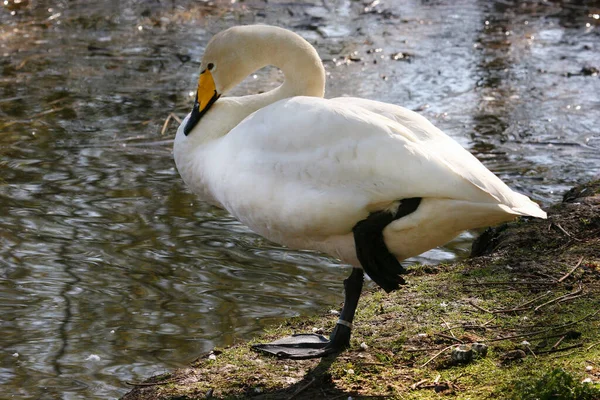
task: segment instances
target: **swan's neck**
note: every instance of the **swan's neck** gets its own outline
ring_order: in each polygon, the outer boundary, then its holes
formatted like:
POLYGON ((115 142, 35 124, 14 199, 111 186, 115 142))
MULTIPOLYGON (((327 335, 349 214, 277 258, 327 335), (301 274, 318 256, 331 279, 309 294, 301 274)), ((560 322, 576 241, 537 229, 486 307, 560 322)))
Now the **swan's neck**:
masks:
POLYGON ((325 72, 321 61, 315 49, 307 42, 299 36, 291 32, 278 28, 266 27, 248 38, 248 42, 239 44, 239 59, 244 60, 243 70, 237 74, 240 78, 232 81, 229 87, 224 88, 224 93, 236 86, 242 80, 252 73, 268 65, 273 65, 282 71, 285 79, 282 85, 265 93, 235 97, 223 97, 214 104, 212 108, 200 121, 188 137, 197 145, 222 137, 252 113, 277 101, 296 96, 306 96, 323 97, 325 85, 325 72))

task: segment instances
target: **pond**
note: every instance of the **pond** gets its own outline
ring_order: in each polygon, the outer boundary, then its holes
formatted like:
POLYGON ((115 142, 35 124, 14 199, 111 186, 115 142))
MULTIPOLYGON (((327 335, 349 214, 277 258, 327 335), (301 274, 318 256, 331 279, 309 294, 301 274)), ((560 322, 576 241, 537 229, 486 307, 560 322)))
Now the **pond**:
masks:
MULTIPOLYGON (((190 0, 122 1, 6 0, 0 16, 0 398, 72 399, 117 398, 129 390, 126 384, 183 365, 207 350, 249 338, 285 317, 323 312, 342 301, 342 283, 349 271, 333 259, 311 252, 286 250, 255 235, 223 211, 198 201, 185 189, 172 161, 171 146, 177 123, 164 123, 171 112, 181 118, 191 109, 201 53, 211 35, 236 24, 269 23, 293 29, 315 45, 328 71, 327 97, 350 95, 399 104, 422 113, 473 153, 510 186, 546 206, 560 199, 561 193, 575 183, 597 176, 600 169, 600 134, 599 21, 600 4, 580 1, 420 1, 412 0, 226 1, 195 2, 190 0)), ((445 247, 428 252, 412 262, 435 263, 467 256, 474 233, 465 233, 445 247)), ((277 70, 267 68, 249 77, 236 94, 253 93, 276 86, 283 78, 277 70)))

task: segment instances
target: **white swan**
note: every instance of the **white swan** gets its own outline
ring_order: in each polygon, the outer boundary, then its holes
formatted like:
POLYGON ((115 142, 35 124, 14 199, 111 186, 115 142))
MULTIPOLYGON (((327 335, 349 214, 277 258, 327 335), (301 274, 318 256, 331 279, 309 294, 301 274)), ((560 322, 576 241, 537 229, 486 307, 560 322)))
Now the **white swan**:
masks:
POLYGON ((513 191, 461 146, 419 114, 398 106, 359 98, 323 99, 325 80, 324 69, 315 49, 297 34, 281 28, 260 25, 235 27, 219 33, 210 40, 203 56, 195 106, 178 129, 174 146, 175 163, 184 181, 200 198, 225 209, 254 231, 275 242, 294 248, 323 251, 354 266, 352 275, 345 281, 346 300, 331 342, 302 336, 300 342, 317 341, 324 345, 299 345, 300 349, 287 349, 296 345, 287 341, 262 349, 284 356, 299 358, 321 356, 338 351, 348 344, 352 320, 362 285, 363 270, 387 291, 396 289, 402 281, 400 261, 445 243, 464 230, 496 224, 522 215, 546 218, 545 212, 527 197, 513 191), (262 94, 218 99, 251 73, 267 65, 279 67, 286 77, 281 87, 262 94))

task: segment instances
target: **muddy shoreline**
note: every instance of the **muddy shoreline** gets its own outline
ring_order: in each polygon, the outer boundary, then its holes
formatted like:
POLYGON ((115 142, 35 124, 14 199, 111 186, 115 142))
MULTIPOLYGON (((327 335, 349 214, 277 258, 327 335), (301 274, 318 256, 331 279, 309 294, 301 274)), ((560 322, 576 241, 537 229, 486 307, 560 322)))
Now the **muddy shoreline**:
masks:
MULTIPOLYGON (((473 244, 473 258, 458 263, 413 267, 408 277, 409 285, 391 296, 374 290, 362 297, 351 347, 334 359, 299 361, 289 361, 266 357, 250 351, 248 342, 211 352, 199 358, 188 367, 150 378, 125 395, 122 400, 155 399, 254 398, 269 399, 362 398, 369 395, 378 398, 436 398, 438 392, 474 398, 513 398, 524 379, 533 379, 556 368, 563 368, 575 377, 575 385, 580 381, 591 382, 587 388, 600 389, 600 278, 600 179, 568 190, 561 202, 549 207, 549 220, 523 219, 486 230, 473 244), (452 350, 476 342, 485 344, 490 349, 485 356, 464 364, 453 361, 452 350)), ((287 333, 331 329, 335 317, 325 314, 318 317, 290 319, 269 330, 260 340, 268 340, 287 333)))

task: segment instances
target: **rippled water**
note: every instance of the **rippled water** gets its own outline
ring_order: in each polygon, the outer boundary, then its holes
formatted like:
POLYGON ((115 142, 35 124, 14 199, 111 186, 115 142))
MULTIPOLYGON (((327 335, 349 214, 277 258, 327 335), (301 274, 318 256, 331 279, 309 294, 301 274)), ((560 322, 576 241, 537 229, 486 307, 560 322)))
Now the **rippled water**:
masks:
MULTIPOLYGON (((212 347, 248 337, 284 317, 318 312, 342 301, 341 281, 348 272, 334 260, 311 252, 288 251, 253 234, 222 211, 196 201, 184 188, 171 159, 171 141, 177 124, 170 124, 161 136, 162 125, 170 112, 183 116, 191 105, 201 51, 212 34, 234 24, 266 22, 292 28, 315 44, 328 70, 327 96, 352 95, 392 102, 420 111, 473 152, 510 185, 546 205, 557 200, 564 189, 600 171, 600 78, 589 74, 599 67, 599 2, 439 1, 348 1, 282 2, 106 1, 102 2, 7 0, 0 16, 0 398, 115 398, 127 391, 126 380, 138 380, 180 365, 212 347)), ((467 233, 447 247, 429 252, 418 261, 438 262, 467 254, 472 235, 467 233)), ((250 93, 275 86, 282 78, 275 69, 265 69, 249 79, 236 93, 250 93)))

